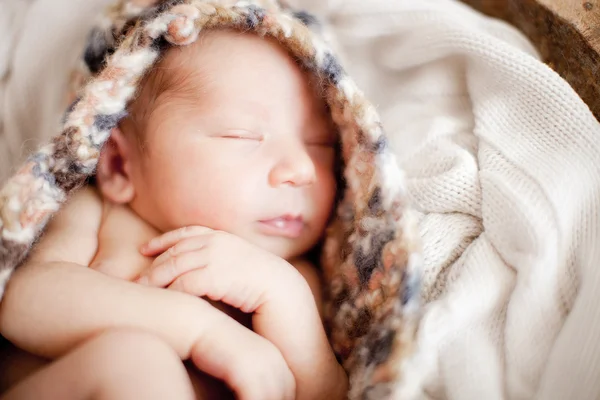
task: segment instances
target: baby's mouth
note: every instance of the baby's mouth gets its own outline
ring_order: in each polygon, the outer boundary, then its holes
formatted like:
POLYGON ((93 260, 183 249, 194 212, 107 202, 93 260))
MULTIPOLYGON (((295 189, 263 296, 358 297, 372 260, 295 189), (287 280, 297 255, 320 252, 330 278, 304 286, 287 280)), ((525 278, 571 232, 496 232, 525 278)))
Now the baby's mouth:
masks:
POLYGON ((269 236, 278 236, 292 238, 299 238, 305 228, 305 222, 301 216, 284 215, 282 216, 266 220, 259 221, 259 224, 263 233, 269 236))

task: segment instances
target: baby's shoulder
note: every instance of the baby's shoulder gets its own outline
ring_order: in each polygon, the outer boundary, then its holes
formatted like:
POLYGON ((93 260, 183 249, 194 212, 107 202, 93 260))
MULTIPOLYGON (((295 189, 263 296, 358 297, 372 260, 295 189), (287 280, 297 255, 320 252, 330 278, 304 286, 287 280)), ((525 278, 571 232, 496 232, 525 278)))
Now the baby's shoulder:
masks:
POLYGON ((64 223, 70 226, 83 224, 89 228, 98 228, 102 219, 103 207, 103 200, 97 189, 93 186, 85 186, 74 193, 57 213, 53 221, 54 225, 64 223))
POLYGON ((103 203, 102 199, 94 187, 87 186, 76 191, 52 218, 34 248, 31 255, 30 260, 36 262, 48 262, 61 261, 72 262, 87 265, 97 249, 98 233, 102 217, 103 203))

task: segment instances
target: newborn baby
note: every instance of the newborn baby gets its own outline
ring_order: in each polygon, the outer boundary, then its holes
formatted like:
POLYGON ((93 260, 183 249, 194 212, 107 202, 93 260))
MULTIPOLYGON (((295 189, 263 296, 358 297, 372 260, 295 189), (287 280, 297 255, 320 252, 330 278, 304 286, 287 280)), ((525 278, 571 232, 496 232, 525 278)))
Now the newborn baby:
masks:
POLYGON ((78 191, 55 217, 25 264, 15 273, 2 305, 2 333, 25 351, 56 360, 14 386, 6 398, 193 398, 192 384, 182 367, 175 367, 177 359, 188 360, 211 378, 192 373, 196 398, 222 398, 215 380, 223 381, 240 399, 343 399, 347 391, 347 378, 329 346, 320 317, 319 273, 309 254, 319 244, 333 208, 336 191, 335 173, 337 134, 315 78, 304 72, 275 40, 228 30, 203 31, 194 44, 168 50, 165 57, 144 77, 127 117, 113 130, 97 166, 95 183, 78 191), (119 374, 102 373, 100 358, 127 350, 146 361, 119 374), (31 290, 44 302, 43 309, 33 304, 31 290), (27 334, 33 330, 44 331, 42 340, 27 334), (51 289, 43 282, 56 282, 51 289))

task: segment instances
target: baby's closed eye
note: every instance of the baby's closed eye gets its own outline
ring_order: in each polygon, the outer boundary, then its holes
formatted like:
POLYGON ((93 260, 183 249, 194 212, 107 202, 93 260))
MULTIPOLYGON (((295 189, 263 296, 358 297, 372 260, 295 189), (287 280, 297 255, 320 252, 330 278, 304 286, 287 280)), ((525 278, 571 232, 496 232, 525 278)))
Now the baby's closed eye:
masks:
POLYGON ((252 140, 262 142, 264 139, 264 135, 252 131, 242 130, 228 130, 219 133, 215 136, 220 138, 229 139, 233 139, 252 140))

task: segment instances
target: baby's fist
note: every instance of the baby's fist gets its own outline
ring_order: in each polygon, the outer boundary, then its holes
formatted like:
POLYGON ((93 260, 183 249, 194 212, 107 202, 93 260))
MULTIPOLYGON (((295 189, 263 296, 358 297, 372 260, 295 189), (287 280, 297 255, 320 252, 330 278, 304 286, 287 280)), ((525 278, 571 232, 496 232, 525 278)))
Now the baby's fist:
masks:
POLYGON ((160 287, 165 287, 198 296, 205 296, 214 301, 221 301, 248 313, 256 312, 267 301, 276 301, 292 298, 295 288, 304 293, 307 286, 306 282, 300 273, 286 261, 258 247, 235 235, 198 226, 192 226, 169 232, 152 240, 141 250, 144 255, 149 256, 160 254, 154 261, 151 267, 138 279, 139 283, 160 287))

